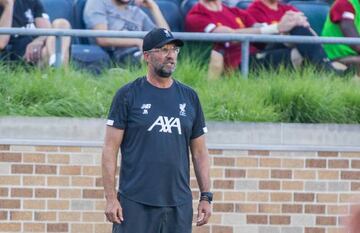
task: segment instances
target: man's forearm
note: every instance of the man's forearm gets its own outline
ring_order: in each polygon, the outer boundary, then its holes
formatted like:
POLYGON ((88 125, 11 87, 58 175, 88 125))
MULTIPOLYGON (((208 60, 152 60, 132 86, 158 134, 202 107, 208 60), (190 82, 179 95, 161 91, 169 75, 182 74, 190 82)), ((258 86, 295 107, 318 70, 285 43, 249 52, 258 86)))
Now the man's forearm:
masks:
POLYGON ((142 40, 141 39, 133 38, 97 38, 96 41, 99 46, 106 47, 130 47, 134 46, 141 48, 142 44, 142 40))
MULTIPOLYGON (((10 27, 12 26, 13 8, 13 3, 9 3, 4 6, 3 7, 3 12, 0 18, 0 27, 10 27)), ((5 48, 9 41, 10 37, 10 35, 0 35, 0 50, 4 48, 5 48)))
POLYGON ((167 22, 161 12, 160 8, 156 5, 154 6, 150 9, 150 10, 154 18, 155 22, 158 27, 166 28, 166 29, 170 30, 170 28, 167 22))
POLYGON ((207 154, 201 154, 203 155, 194 156, 193 159, 193 164, 196 176, 200 191, 203 192, 209 192, 210 190, 210 183, 209 164, 209 159, 207 154))
POLYGON ((103 151, 102 160, 102 176, 104 189, 105 193, 105 197, 107 200, 114 199, 116 198, 115 181, 115 177, 117 162, 117 151, 114 151, 110 149, 105 148, 103 151))
MULTIPOLYGON (((356 28, 353 20, 348 19, 344 19, 340 21, 340 28, 345 37, 360 37, 359 34, 359 33, 356 28)), ((360 53, 360 46, 358 45, 349 45, 350 47, 359 53, 360 53)))

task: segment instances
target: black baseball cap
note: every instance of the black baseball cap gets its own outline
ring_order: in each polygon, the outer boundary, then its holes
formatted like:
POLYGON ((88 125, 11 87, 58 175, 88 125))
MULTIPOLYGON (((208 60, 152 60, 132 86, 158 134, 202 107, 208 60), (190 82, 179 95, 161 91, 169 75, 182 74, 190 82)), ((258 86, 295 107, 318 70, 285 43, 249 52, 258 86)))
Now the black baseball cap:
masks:
POLYGON ((155 28, 146 34, 143 40, 143 51, 148 51, 154 48, 159 48, 169 43, 175 43, 175 45, 180 47, 184 45, 183 41, 179 39, 175 39, 170 31, 164 28, 155 28))

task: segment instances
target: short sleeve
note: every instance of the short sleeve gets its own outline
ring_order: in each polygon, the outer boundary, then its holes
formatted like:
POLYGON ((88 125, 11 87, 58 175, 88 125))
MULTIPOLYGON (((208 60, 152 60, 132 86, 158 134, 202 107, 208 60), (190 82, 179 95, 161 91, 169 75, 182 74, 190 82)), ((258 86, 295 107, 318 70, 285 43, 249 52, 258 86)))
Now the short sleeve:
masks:
POLYGON ((49 19, 49 17, 45 11, 43 6, 42 4, 39 0, 35 0, 34 3, 33 7, 34 17, 37 18, 45 18, 49 19))
POLYGON ((355 11, 353 7, 349 1, 347 0, 338 0, 340 1, 336 1, 330 10, 330 18, 333 23, 338 23, 343 19, 354 19, 355 15, 355 11))
POLYGON ((195 116, 194 123, 192 129, 191 139, 194 139, 208 132, 205 124, 205 120, 200 101, 196 93, 194 93, 195 97, 194 102, 195 112, 195 116))
POLYGON ((111 105, 108 117, 108 119, 106 125, 121 129, 125 129, 127 125, 128 109, 128 89, 124 87, 119 90, 118 91, 114 97, 111 105))
POLYGON ((105 5, 103 0, 87 0, 84 10, 83 18, 87 28, 92 29, 97 25, 100 24, 108 24, 107 21, 106 10, 105 5))

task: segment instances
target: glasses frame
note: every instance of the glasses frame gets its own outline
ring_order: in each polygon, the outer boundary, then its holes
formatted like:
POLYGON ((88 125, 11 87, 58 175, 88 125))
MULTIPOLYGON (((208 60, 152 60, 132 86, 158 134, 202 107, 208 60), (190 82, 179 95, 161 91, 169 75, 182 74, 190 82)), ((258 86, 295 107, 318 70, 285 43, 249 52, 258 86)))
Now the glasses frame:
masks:
POLYGON ((172 47, 174 48, 168 48, 164 47, 160 48, 156 48, 146 51, 147 52, 158 52, 163 55, 165 56, 169 55, 170 51, 174 52, 176 55, 179 54, 180 50, 180 47, 176 46, 172 47))

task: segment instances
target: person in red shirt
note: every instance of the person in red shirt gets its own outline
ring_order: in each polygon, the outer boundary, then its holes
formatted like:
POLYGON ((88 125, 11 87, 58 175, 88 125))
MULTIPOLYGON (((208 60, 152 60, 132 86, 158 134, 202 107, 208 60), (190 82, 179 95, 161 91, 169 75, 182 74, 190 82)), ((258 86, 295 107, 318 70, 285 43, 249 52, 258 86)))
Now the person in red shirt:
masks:
MULTIPOLYGON (((321 36, 333 36, 356 37, 360 38, 360 30, 359 32, 360 25, 360 21, 357 19, 356 12, 359 12, 360 8, 359 2, 348 0, 336 0, 330 9, 328 18, 325 23, 323 31, 321 36)), ((357 80, 360 80, 360 45, 356 44, 352 45, 328 44, 324 45, 327 55, 332 59, 343 63, 347 65, 355 65, 357 69, 357 80)))
MULTIPOLYGON (((244 10, 237 8, 228 7, 221 2, 221 0, 200 0, 188 13, 185 20, 185 30, 192 32, 234 33, 257 34, 275 34, 281 32, 288 32, 296 26, 308 26, 308 23, 302 13, 290 12, 279 24, 262 27, 256 27, 256 22, 252 16, 244 10)), ((239 68, 241 61, 241 47, 239 42, 234 42, 230 41, 223 43, 215 43, 211 54, 209 68, 209 78, 218 78, 224 70, 233 70, 239 68)), ((249 52, 254 55, 257 51, 257 48, 252 44, 249 52)), ((275 57, 279 57, 278 53, 275 57)))
MULTIPOLYGON (((265 49, 262 52, 266 54, 275 50, 284 52, 293 51, 297 53, 299 57, 299 61, 305 59, 309 61, 313 64, 320 66, 320 68, 330 69, 331 70, 336 66, 339 70, 345 70, 347 67, 340 63, 330 61, 323 48, 321 44, 291 44, 293 45, 275 43, 277 44, 267 44, 265 49)), ((267 25, 271 25, 276 24, 281 21, 282 17, 284 17, 286 13, 291 12, 301 12, 296 8, 288 4, 281 3, 279 0, 255 0, 247 9, 248 13, 258 22, 267 25)), ((303 27, 292 30, 288 33, 291 35, 312 36, 317 36, 315 31, 310 27, 303 27)))
MULTIPOLYGON (((189 12, 186 17, 185 24, 186 31, 195 32, 230 33, 257 34, 273 34, 286 33, 302 31, 310 26, 302 12, 291 11, 287 11, 277 24, 266 25, 260 24, 246 11, 236 8, 232 8, 222 4, 221 0, 200 0, 189 12)), ((224 70, 230 70, 238 69, 241 63, 241 48, 238 42, 229 41, 224 43, 215 43, 211 54, 209 68, 209 78, 218 78, 224 70)), ((291 49, 276 49, 265 53, 259 50, 252 44, 250 50, 251 57, 250 62, 266 67, 276 67, 281 64, 292 66, 298 64, 299 53, 295 50, 291 49)), ((328 63, 319 59, 327 65, 329 69, 334 69, 328 63)), ((307 48, 312 45, 304 44, 303 47, 307 48)), ((311 51, 311 49, 306 49, 306 51, 311 51)))

